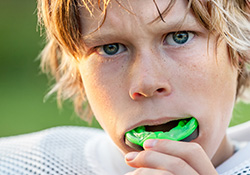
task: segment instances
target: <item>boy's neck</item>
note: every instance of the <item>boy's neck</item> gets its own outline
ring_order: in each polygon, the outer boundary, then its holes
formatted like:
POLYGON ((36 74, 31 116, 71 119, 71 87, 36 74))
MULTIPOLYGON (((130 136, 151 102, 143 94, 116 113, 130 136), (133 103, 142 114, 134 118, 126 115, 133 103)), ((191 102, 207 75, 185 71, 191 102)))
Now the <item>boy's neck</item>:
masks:
POLYGON ((234 147, 232 143, 228 137, 226 136, 225 136, 217 151, 213 157, 212 160, 211 160, 214 166, 215 167, 219 166, 222 163, 229 158, 234 154, 234 147))

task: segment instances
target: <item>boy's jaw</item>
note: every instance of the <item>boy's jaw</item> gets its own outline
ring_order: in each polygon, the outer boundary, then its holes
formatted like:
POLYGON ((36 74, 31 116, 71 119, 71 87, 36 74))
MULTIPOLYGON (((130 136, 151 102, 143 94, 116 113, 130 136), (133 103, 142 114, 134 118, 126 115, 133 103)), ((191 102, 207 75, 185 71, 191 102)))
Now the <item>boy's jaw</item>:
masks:
MULTIPOLYGON (((123 139, 124 144, 130 149, 136 150, 138 151, 143 150, 143 148, 128 141, 127 137, 126 139, 126 134, 127 132, 135 129, 141 126, 143 126, 145 127, 145 131, 150 132, 158 132, 156 131, 168 132, 175 127, 176 127, 181 120, 190 120, 191 118, 192 117, 182 118, 171 117, 167 117, 156 120, 144 120, 137 123, 128 129, 125 133, 123 139)), ((192 134, 186 138, 180 141, 190 142, 189 141, 196 139, 199 135, 199 125, 192 134)))

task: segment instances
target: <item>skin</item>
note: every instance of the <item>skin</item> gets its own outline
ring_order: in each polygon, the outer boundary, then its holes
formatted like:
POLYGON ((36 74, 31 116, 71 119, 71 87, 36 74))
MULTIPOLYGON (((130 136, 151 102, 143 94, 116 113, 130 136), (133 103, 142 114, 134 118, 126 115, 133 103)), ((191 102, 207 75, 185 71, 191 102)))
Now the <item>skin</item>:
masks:
MULTIPOLYGON (((114 142, 125 155, 127 164, 137 169, 129 174, 216 174, 215 167, 221 163, 233 154, 233 146, 227 138, 225 132, 230 121, 235 100, 238 71, 229 63, 229 56, 226 44, 223 40, 216 45, 217 34, 210 35, 208 42, 208 31, 197 22, 192 12, 188 13, 187 17, 181 28, 177 27, 178 21, 182 21, 185 14, 187 2, 182 0, 178 0, 174 6, 164 19, 165 23, 161 20, 151 23, 159 15, 152 0, 123 1, 123 5, 129 12, 114 2, 109 3, 107 16, 105 22, 100 29, 95 32, 102 20, 101 13, 97 7, 91 16, 85 8, 81 9, 82 16, 81 21, 82 25, 83 43, 86 48, 86 53, 79 63, 79 69, 88 100, 96 118, 103 128, 110 136, 114 142), (137 152, 124 143, 124 134, 128 131, 142 125, 155 125, 178 119, 189 117, 194 116, 199 122, 199 134, 198 138, 189 143, 166 140, 147 140, 144 145, 145 151, 137 152), (191 31, 188 42, 174 47, 172 38, 167 36, 176 31, 191 31), (111 44, 120 43, 120 51, 113 55, 108 55, 103 52, 103 45, 111 44)), ((162 12, 167 6, 169 1, 163 0, 158 0, 157 4, 162 12)))

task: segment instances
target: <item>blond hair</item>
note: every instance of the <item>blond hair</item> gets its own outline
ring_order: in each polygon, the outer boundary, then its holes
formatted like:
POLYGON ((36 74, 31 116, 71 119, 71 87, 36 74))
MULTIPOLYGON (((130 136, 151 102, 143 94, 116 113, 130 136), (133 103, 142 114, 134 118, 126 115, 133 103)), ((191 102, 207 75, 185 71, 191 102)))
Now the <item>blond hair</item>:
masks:
MULTIPOLYGON (((76 113, 84 119, 90 122, 91 118, 91 110, 87 103, 81 78, 76 65, 81 57, 83 56, 84 50, 82 42, 79 7, 85 7, 91 14, 94 3, 98 3, 99 8, 103 13, 103 22, 105 22, 107 7, 111 0, 100 0, 96 1, 90 0, 38 0, 38 17, 41 27, 45 27, 46 35, 46 45, 41 54, 41 65, 42 71, 51 75, 55 79, 55 83, 48 95, 57 92, 59 106, 63 100, 70 99, 73 101, 76 113)), ((221 39, 227 40, 231 64, 236 67, 239 71, 237 93, 238 98, 250 84, 250 74, 247 65, 249 63, 250 47, 250 25, 249 18, 250 5, 248 0, 235 0, 231 1, 225 0, 208 0, 206 4, 199 0, 189 0, 188 7, 192 9, 196 17, 203 26, 211 32, 217 31, 221 39)), ((159 13, 159 18, 163 20, 163 16, 169 11, 174 4, 176 0, 171 0, 168 7, 164 12, 160 12, 155 0, 151 0, 154 2, 159 13)), ((117 0, 113 1, 120 4, 117 0)))

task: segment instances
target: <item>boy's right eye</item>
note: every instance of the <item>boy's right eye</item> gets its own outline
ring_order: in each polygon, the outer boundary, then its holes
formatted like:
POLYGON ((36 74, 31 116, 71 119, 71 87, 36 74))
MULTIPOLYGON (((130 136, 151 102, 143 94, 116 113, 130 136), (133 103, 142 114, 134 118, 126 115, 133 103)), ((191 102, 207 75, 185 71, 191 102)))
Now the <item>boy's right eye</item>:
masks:
POLYGON ((118 54, 127 50, 127 48, 122 44, 116 43, 112 43, 114 44, 109 44, 96 47, 95 49, 98 54, 102 56, 112 56, 118 54))

